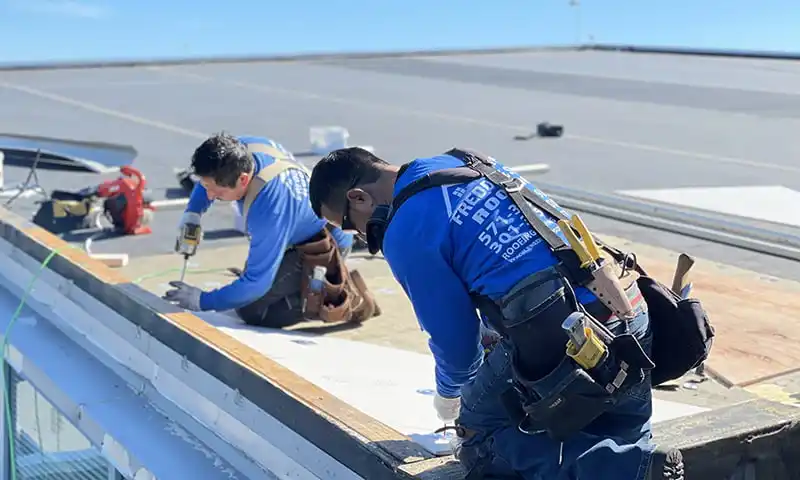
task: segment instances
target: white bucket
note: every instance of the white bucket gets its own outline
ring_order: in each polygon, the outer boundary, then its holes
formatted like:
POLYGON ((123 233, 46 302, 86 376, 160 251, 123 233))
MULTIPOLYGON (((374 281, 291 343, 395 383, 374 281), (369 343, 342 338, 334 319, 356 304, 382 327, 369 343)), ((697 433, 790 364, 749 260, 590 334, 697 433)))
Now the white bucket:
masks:
POLYGON ((312 152, 317 155, 325 155, 331 151, 348 147, 347 142, 349 137, 349 133, 347 129, 343 127, 333 126, 322 126, 318 127, 310 127, 309 134, 312 152))

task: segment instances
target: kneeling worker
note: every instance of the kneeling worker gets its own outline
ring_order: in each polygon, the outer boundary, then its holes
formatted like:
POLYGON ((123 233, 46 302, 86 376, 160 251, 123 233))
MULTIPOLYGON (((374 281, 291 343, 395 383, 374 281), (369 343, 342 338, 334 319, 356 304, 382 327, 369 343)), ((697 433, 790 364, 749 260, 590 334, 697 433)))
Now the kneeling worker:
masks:
POLYGON ((626 260, 602 261, 594 241, 582 251, 576 246, 578 231, 584 244, 590 235, 578 217, 569 218, 564 210, 530 184, 489 157, 458 149, 396 167, 356 146, 331 152, 314 167, 309 187, 313 211, 348 230, 353 229, 365 234, 371 252, 382 251, 395 276, 409 297, 435 359, 436 394, 433 405, 443 423, 455 423, 459 443, 454 452, 471 478, 573 479, 613 480, 682 479, 683 460, 678 450, 661 451, 652 443, 650 421, 652 410, 650 370, 651 331, 647 305, 637 287, 636 273, 626 260), (502 339, 484 358, 477 308, 502 339), (595 333, 595 322, 602 333, 595 333))
POLYGON ((250 243, 246 264, 238 279, 224 287, 206 292, 180 281, 170 282, 174 288, 163 297, 193 311, 221 311, 234 309, 246 323, 258 326, 281 328, 303 321, 319 319, 327 322, 364 321, 378 313, 374 300, 357 271, 349 272, 344 263, 352 244, 352 234, 330 225, 312 211, 308 198, 308 171, 282 146, 268 139, 255 137, 236 137, 222 133, 208 138, 195 151, 192 158, 192 171, 199 179, 193 190, 179 226, 176 251, 184 254, 193 248, 187 245, 187 225, 199 226, 203 214, 215 200, 238 202, 250 243))

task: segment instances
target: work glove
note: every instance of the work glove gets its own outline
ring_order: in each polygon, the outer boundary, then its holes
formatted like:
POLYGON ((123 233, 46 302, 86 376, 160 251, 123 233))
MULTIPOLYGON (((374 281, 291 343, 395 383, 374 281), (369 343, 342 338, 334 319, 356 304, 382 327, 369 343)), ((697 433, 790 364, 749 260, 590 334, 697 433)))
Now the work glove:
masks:
POLYGON ((433 403, 439 419, 445 423, 454 423, 458 417, 460 412, 460 397, 452 398, 447 398, 443 397, 437 393, 434 397, 433 403))
POLYGON ((186 211, 182 216, 177 227, 177 233, 175 245, 175 253, 185 253, 189 247, 184 245, 183 228, 187 223, 194 223, 200 225, 201 223, 201 215, 194 212, 186 211))
POLYGON ((181 281, 170 281, 169 285, 176 288, 168 290, 162 298, 166 300, 177 304, 184 309, 192 311, 200 311, 200 298, 202 291, 198 288, 187 284, 181 281))

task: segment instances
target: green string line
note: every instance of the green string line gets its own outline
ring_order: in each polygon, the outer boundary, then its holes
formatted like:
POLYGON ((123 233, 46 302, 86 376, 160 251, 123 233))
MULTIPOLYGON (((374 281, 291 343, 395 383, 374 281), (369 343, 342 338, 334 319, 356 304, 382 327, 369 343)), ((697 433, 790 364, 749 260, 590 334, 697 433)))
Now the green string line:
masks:
MULTIPOLYGON (((181 272, 182 268, 174 268, 160 271, 150 274, 146 274, 136 278, 131 282, 137 284, 146 280, 159 277, 164 276, 171 273, 177 273, 181 272)), ((225 268, 213 268, 209 269, 187 269, 186 273, 198 274, 209 273, 223 273, 229 271, 225 268)))
POLYGON ((59 249, 54 249, 49 254, 41 263, 38 270, 31 278, 22 297, 7 326, 3 335, 2 348, 4 364, 0 370, 0 377, 3 390, 3 399, 6 421, 9 450, 9 457, 11 480, 17 480, 16 450, 14 430, 12 422, 11 408, 9 396, 9 386, 6 385, 6 372, 5 357, 8 346, 8 340, 12 329, 21 314, 27 299, 33 289, 34 284, 39 278, 42 272, 47 266, 53 257, 58 253, 59 249))

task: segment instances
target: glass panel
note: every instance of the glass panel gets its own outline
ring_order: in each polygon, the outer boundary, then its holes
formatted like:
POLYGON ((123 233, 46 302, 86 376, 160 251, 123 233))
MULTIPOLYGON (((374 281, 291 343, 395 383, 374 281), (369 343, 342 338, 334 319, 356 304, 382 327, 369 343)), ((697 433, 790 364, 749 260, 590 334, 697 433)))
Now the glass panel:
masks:
POLYGON ((109 480, 110 464, 77 428, 73 425, 28 382, 12 372, 11 393, 13 423, 15 434, 14 440, 10 445, 14 455, 12 465, 16 465, 16 480, 109 480))

